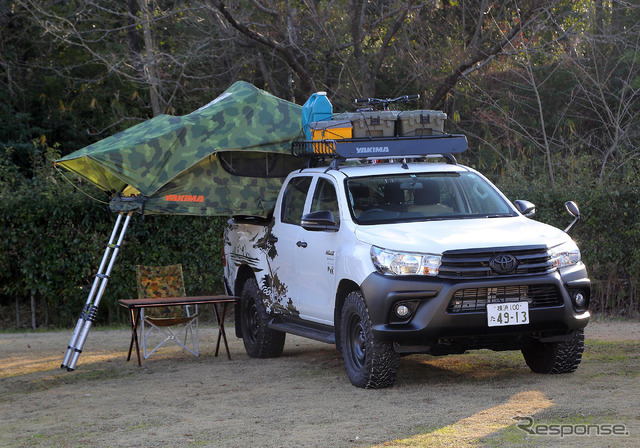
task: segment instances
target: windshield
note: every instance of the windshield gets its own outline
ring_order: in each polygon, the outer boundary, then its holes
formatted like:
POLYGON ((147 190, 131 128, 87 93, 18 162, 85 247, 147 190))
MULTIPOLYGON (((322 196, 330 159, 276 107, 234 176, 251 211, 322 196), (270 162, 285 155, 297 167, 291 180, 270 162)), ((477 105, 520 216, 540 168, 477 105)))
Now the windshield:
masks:
POLYGON ((346 181, 350 210, 356 222, 360 224, 371 224, 399 222, 516 216, 517 214, 496 190, 485 180, 475 173, 465 172, 463 173, 432 173, 391 175, 351 178, 346 181))

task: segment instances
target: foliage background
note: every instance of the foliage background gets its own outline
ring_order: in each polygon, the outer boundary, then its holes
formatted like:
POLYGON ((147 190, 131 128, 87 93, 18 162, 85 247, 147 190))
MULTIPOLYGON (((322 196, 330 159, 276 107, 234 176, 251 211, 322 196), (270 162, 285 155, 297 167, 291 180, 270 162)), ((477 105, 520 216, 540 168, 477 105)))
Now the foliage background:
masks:
MULTIPOLYGON (((52 160, 161 113, 185 114, 209 102, 236 80, 245 80, 274 94, 301 104, 316 90, 327 90, 336 111, 353 110, 352 99, 421 93, 421 101, 406 108, 438 108, 448 113, 447 130, 468 135, 471 147, 460 161, 484 172, 512 199, 527 199, 537 204, 537 219, 564 228, 570 221, 561 204, 570 199, 578 202, 585 219, 573 229, 593 281, 593 309, 622 316, 639 314, 638 284, 640 277, 638 197, 640 6, 639 1, 570 0, 169 0, 92 0, 61 2, 53 0, 10 0, 0 4, 0 196, 0 327, 72 326, 85 300, 115 219, 105 205, 84 195, 107 201, 109 196, 73 178, 81 193, 53 168, 52 160)), ((127 318, 116 305, 118 299, 134 296, 134 265, 183 261, 189 294, 221 292, 220 234, 226 218, 152 217, 133 223, 97 315, 100 323, 121 323, 127 318)))

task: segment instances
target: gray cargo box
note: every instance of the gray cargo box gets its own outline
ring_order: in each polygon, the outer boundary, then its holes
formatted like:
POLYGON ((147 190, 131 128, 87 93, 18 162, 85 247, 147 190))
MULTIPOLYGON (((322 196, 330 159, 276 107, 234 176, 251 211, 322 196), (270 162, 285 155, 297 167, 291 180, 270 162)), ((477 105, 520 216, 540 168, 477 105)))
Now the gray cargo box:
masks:
POLYGON ((404 111, 399 113, 398 120, 398 136, 419 136, 440 135, 444 133, 444 124, 447 118, 447 114, 441 111, 427 110, 417 110, 413 111, 404 111))
POLYGON ((364 111, 360 112, 334 114, 333 120, 350 120, 353 126, 353 138, 379 137, 387 137, 394 136, 396 124, 399 112, 395 111, 364 111))

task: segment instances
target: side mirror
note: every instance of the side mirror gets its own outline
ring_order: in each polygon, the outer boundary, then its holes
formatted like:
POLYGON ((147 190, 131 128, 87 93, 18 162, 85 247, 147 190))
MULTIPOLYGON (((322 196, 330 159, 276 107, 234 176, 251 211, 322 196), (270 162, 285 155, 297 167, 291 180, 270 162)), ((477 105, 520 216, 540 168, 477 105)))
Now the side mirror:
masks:
POLYGON ((536 208, 534 204, 528 201, 522 200, 515 200, 514 204, 519 212, 526 217, 530 218, 534 216, 536 212, 536 208))
POLYGON ((301 220, 301 225, 305 230, 312 231, 339 231, 339 225, 336 221, 332 212, 327 210, 323 210, 304 215, 301 220))
POLYGON ((568 201, 566 202, 565 203, 565 207, 569 214, 571 214, 574 218, 574 219, 564 231, 568 233, 571 229, 578 221, 581 217, 579 209, 577 204, 573 201, 568 201))
POLYGON ((568 201, 564 204, 566 209, 571 215, 575 217, 579 217, 580 216, 580 212, 577 204, 573 201, 568 201))

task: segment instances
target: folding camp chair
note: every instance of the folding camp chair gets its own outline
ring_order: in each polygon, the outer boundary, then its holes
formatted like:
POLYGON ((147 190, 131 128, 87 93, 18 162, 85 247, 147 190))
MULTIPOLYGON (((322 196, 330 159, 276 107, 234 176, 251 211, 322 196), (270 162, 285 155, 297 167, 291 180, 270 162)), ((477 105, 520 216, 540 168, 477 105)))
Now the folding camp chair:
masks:
MULTIPOLYGON (((167 341, 174 341, 184 350, 198 356, 198 314, 197 305, 194 305, 195 309, 193 314, 188 306, 173 306, 142 308, 140 316, 143 354, 145 360, 167 341), (148 351, 147 345, 154 330, 159 331, 165 338, 152 349, 148 351), (178 336, 184 329, 184 337, 181 341, 178 336), (173 326, 184 326, 179 330, 173 331, 173 326)), ((137 266, 137 286, 139 299, 149 299, 169 297, 185 297, 185 292, 182 268, 181 264, 163 266, 137 266)))

